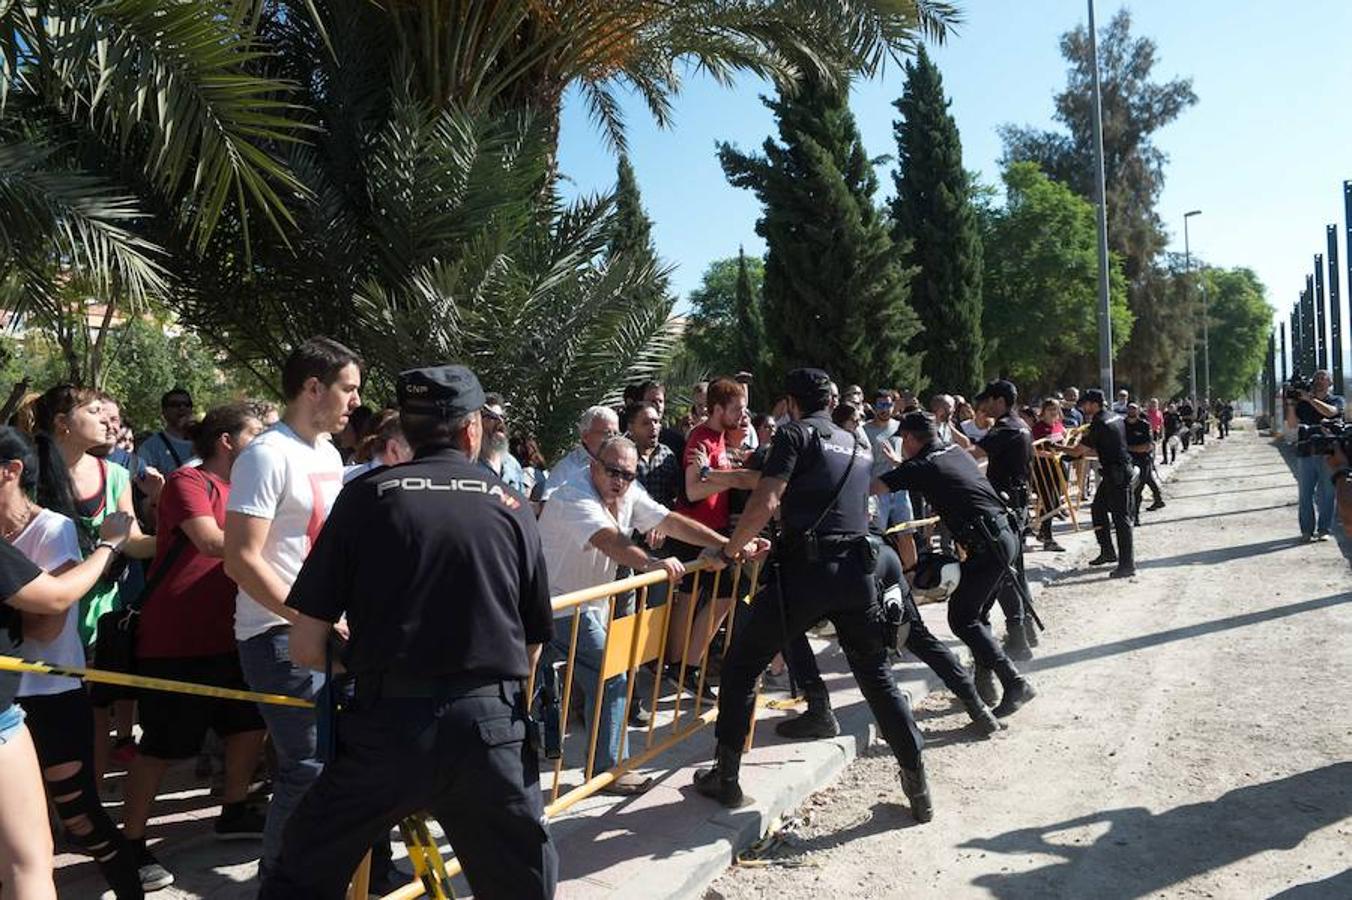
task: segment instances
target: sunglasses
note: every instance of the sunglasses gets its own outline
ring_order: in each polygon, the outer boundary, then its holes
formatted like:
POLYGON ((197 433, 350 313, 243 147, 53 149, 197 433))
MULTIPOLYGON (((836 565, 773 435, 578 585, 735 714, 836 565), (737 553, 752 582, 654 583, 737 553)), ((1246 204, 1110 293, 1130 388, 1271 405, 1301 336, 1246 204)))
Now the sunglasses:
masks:
POLYGON ((612 466, 607 465, 603 468, 608 477, 619 479, 626 483, 632 483, 637 477, 637 472, 627 470, 612 466))

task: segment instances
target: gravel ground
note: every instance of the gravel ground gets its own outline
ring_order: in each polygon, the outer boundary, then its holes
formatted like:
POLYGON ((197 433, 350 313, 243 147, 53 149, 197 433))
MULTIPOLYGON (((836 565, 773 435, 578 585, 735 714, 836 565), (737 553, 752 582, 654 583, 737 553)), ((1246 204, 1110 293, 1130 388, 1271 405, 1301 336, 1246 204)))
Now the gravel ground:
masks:
POLYGON ((705 898, 877 898, 1217 897, 1352 898, 1352 595, 1348 564, 1337 543, 1298 544, 1294 478, 1278 451, 1251 431, 1234 433, 1166 488, 1167 509, 1149 515, 1136 533, 1138 576, 1127 583, 1108 582, 1105 571, 1081 571, 1054 582, 1038 604, 1049 628, 1030 670, 1040 696, 1010 720, 1011 729, 988 741, 970 736, 962 710, 944 693, 919 704, 937 817, 926 826, 913 823, 897 783, 895 761, 877 745, 711 887, 705 898))

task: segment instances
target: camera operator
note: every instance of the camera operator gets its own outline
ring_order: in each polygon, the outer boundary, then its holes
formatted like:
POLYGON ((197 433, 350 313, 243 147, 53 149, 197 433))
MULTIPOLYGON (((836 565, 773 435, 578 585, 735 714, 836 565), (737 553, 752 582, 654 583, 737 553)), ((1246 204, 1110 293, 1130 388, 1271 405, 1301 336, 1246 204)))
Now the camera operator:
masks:
POLYGON ((1334 451, 1326 457, 1327 465, 1332 472, 1328 479, 1334 487, 1337 513, 1345 534, 1352 535, 1352 479, 1348 478, 1352 474, 1347 451, 1342 440, 1335 444, 1334 451))
MULTIPOLYGON (((1297 443, 1298 519, 1303 538, 1308 541, 1327 540, 1332 524, 1334 505, 1334 487, 1318 454, 1303 452, 1297 443)), ((1332 380, 1328 370, 1317 370, 1307 387, 1295 376, 1288 391, 1288 425, 1318 428, 1331 420, 1341 422, 1345 407, 1345 398, 1331 393, 1332 380)))

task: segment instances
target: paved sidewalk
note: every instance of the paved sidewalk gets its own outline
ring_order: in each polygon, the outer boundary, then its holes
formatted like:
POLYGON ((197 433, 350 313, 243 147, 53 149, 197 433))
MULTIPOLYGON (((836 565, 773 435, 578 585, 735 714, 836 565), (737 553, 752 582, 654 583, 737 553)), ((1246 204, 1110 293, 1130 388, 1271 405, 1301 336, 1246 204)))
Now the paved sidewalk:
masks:
MULTIPOLYGON (((808 795, 834 781, 841 771, 877 738, 872 718, 837 645, 813 639, 843 732, 835 740, 788 742, 775 735, 774 723, 792 712, 762 708, 757 719, 754 748, 742 764, 743 786, 754 803, 730 812, 693 793, 691 782, 696 767, 707 765, 713 750, 713 729, 708 727, 643 768, 658 782, 646 795, 630 798, 593 796, 551 823, 561 860, 560 900, 603 898, 697 898, 733 861, 736 852, 760 838, 780 815, 796 809, 808 795)), ((194 781, 190 763, 175 769, 168 784, 174 792, 160 796, 150 830, 152 849, 177 878, 175 886, 148 896, 157 900, 235 900, 256 895, 256 842, 217 843, 210 828, 220 806, 194 781)), ((1027 556, 1028 574, 1036 600, 1045 582, 1081 567, 1096 550, 1085 507, 1077 533, 1066 523, 1057 523, 1057 538, 1068 550, 1064 553, 1033 552, 1027 556)), ((103 896, 104 886, 94 866, 81 857, 62 855, 57 862, 60 897, 80 900, 103 896)), ((909 658, 895 667, 898 684, 916 701, 944 687, 928 668, 909 658)), ((926 624, 952 647, 961 647, 947 627, 944 604, 921 606, 926 624)), ((1165 483, 1190 467, 1214 442, 1180 456, 1178 464, 1164 471, 1165 483)), ((121 815, 119 802, 107 802, 115 818, 121 815)), ((461 880, 457 896, 469 896, 468 885, 461 880)), ((629 740, 642 742, 644 734, 634 729, 629 740)), ((403 857, 403 847, 395 842, 396 859, 403 857)))

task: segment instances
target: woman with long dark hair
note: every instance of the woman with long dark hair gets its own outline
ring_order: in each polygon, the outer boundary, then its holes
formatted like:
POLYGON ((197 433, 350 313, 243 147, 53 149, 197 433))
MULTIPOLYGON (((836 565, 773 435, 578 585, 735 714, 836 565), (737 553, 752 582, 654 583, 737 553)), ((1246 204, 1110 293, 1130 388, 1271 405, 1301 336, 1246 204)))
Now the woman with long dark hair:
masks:
MULTIPOLYGON (((93 711, 84 685, 76 678, 23 674, 17 696, 26 717, 46 787, 71 844, 93 856, 118 899, 143 896, 135 858, 100 802, 93 770, 94 738, 93 711)), ((37 455, 29 439, 16 429, 0 425, 0 527, 3 537, 39 568, 57 576, 79 565, 83 558, 73 521, 33 502, 31 496, 37 485, 37 455)), ((69 609, 53 615, 23 612, 21 655, 26 659, 76 667, 84 665, 83 647, 78 635, 78 607, 73 603, 69 609)))
MULTIPOLYGON (((39 505, 73 520, 82 552, 87 554, 96 541, 100 522, 115 511, 133 515, 132 533, 120 552, 134 559, 150 559, 155 553, 155 537, 143 535, 134 520, 130 474, 122 466, 90 455, 88 451, 107 442, 107 425, 98 392, 65 383, 48 389, 34 405, 35 444, 38 454, 38 479, 35 496, 39 505)), ((81 600, 77 623, 79 634, 88 656, 92 654, 98 617, 120 605, 120 579, 104 578, 81 600)), ((109 730, 109 708, 126 693, 101 686, 90 692, 95 711, 95 780, 106 770, 110 748, 106 737, 109 730)), ((119 744, 132 748, 132 704, 124 699, 118 711, 119 744)))

